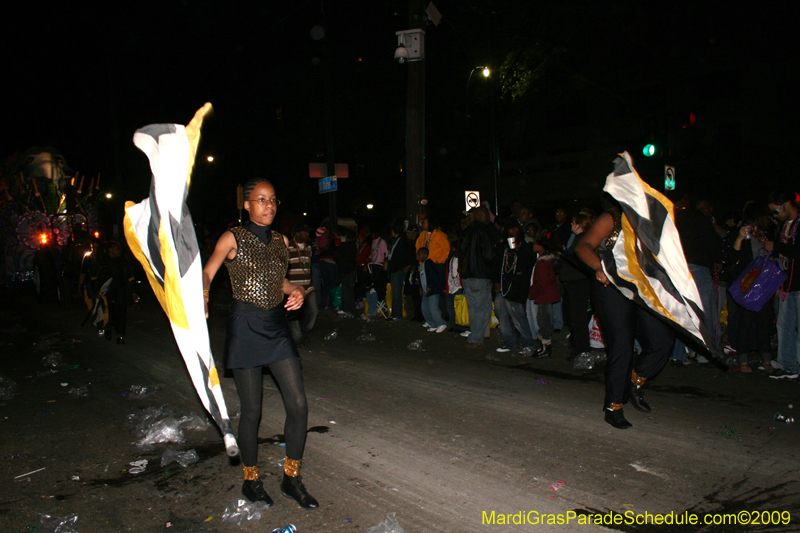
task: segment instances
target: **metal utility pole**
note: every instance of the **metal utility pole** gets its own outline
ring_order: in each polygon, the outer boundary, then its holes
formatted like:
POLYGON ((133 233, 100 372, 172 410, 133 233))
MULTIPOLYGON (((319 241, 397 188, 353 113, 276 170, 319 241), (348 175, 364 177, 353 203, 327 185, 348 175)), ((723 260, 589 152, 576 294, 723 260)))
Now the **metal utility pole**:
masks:
POLYGON ((491 143, 492 169, 495 206, 495 215, 499 215, 498 183, 500 175, 500 165, 499 148, 497 140, 497 134, 495 93, 494 80, 495 74, 489 78, 490 103, 491 143))
MULTIPOLYGON (((416 223, 421 210, 420 201, 424 198, 425 190, 425 60, 407 62, 407 105, 406 128, 406 213, 410 223, 416 223)), ((423 29, 425 24, 425 0, 409 0, 409 29, 423 29)))
MULTIPOLYGON (((322 60, 323 70, 323 81, 325 116, 326 142, 326 153, 327 167, 330 173, 334 172, 335 164, 333 134, 333 109, 331 75, 331 67, 330 34, 328 30, 323 1, 322 6, 322 17, 323 27, 325 32, 322 44, 323 50, 323 56, 322 60)), ((338 222, 336 204, 336 191, 328 192, 329 200, 329 206, 330 212, 329 216, 330 232, 338 231, 338 222)))

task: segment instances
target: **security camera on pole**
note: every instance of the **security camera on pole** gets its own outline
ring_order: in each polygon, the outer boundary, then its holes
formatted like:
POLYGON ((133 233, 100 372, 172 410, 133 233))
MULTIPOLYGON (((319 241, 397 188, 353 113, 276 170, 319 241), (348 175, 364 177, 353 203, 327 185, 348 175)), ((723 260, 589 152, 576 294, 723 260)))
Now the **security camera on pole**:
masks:
POLYGON ((425 99, 424 32, 423 27, 428 22, 438 25, 441 15, 431 1, 427 6, 425 0, 409 0, 409 29, 396 32, 398 45, 394 55, 395 60, 408 68, 407 88, 406 159, 404 170, 406 174, 406 215, 409 221, 418 222, 424 211, 425 183, 424 157, 425 151, 425 99))
MULTIPOLYGON (((406 147, 406 217, 416 224, 422 211, 420 200, 424 197, 425 183, 424 155, 425 151, 425 79, 424 54, 424 32, 420 27, 396 32, 398 43, 394 56, 399 64, 408 64, 407 93, 406 147)), ((418 24, 422 24, 420 16, 418 24)))

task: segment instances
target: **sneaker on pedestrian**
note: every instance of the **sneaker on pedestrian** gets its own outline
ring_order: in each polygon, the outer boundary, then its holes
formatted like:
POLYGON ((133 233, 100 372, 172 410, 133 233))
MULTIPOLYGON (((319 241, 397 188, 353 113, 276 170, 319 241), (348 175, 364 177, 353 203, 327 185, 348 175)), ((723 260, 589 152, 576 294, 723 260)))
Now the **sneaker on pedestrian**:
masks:
POLYGON ((430 328, 432 327, 429 323, 425 322, 422 325, 422 327, 428 329, 426 328, 430 328))
POLYGON ((506 353, 511 351, 510 349, 504 346, 496 349, 496 352, 502 353, 506 353))
POLYGON ((529 347, 524 347, 522 348, 516 352, 516 355, 524 357, 531 357, 533 354, 533 349, 529 347))
POLYGON ((429 332, 434 332, 438 329, 435 327, 431 327, 433 326, 427 328, 428 333, 429 332))
POLYGON ((771 361, 771 365, 774 370, 783 370, 783 365, 776 359, 771 361))
POLYGON ((447 326, 446 324, 433 329, 437 333, 441 333, 447 330, 447 326))
POLYGON ((465 337, 469 337, 470 333, 470 331, 468 330, 466 330, 462 332, 461 331, 460 336, 465 337))
POLYGON ((800 375, 798 372, 787 371, 782 369, 772 373, 769 377, 772 379, 779 379, 796 380, 800 375))
POLYGON ((723 349, 724 353, 727 355, 737 355, 738 351, 730 345, 726 345, 723 349))

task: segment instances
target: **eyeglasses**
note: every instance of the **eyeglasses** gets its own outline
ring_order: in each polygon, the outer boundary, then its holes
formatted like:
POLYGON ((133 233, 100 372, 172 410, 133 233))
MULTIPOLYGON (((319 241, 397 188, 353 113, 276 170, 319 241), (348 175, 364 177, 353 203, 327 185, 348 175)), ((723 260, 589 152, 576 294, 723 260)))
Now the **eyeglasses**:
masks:
POLYGON ((276 207, 280 205, 281 201, 276 198, 272 198, 268 199, 262 197, 257 199, 251 200, 247 200, 249 201, 258 203, 261 207, 265 206, 268 202, 272 204, 276 207))
POLYGON ((785 209, 785 204, 784 204, 779 207, 775 209, 772 210, 771 213, 774 216, 776 216, 785 209))

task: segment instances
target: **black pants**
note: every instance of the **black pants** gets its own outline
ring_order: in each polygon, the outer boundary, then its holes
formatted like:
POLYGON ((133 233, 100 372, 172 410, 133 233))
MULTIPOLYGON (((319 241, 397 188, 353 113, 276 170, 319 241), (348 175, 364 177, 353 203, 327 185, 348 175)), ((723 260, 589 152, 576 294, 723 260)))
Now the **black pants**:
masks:
POLYGON ((409 308, 413 309, 413 315, 409 320, 423 322, 424 318, 422 312, 421 303, 422 305, 422 296, 420 293, 420 288, 418 285, 414 285, 411 292, 412 293, 405 295, 411 299, 411 305, 408 304, 408 300, 406 300, 407 304, 406 305, 407 315, 409 308))
POLYGON ((109 323, 106 327, 113 325, 116 336, 124 336, 126 332, 127 314, 127 293, 123 291, 114 292, 108 291, 106 298, 109 308, 109 323))
POLYGON ((771 299, 760 310, 756 312, 748 310, 742 307, 739 308, 739 318, 737 342, 732 346, 741 354, 746 355, 751 349, 754 343, 753 334, 755 332, 755 339, 758 351, 762 354, 768 354, 772 351, 770 341, 772 330, 772 313, 773 299, 771 299))
MULTIPOLYGON (((454 318, 449 316, 449 310, 447 306, 447 298, 442 296, 439 300, 439 306, 442 317, 447 321, 452 320, 450 319, 454 318)), ((447 273, 446 270, 446 263, 434 263, 434 267, 439 277, 444 283, 446 288, 447 273)))
POLYGON ((627 392, 633 369, 641 378, 654 378, 662 369, 672 351, 675 338, 674 331, 651 312, 646 310, 627 298, 613 285, 605 287, 595 280, 591 282, 594 306, 607 348, 608 358, 605 370, 606 395, 604 400, 606 408, 613 403, 621 404, 627 402, 627 392), (634 364, 634 340, 639 340, 642 350, 634 364))
MULTIPOLYGON (((302 460, 306 438, 308 409, 299 357, 291 357, 272 364, 268 367, 278 384, 286 413, 284 432, 286 456, 291 459, 302 460)), ((238 439, 243 465, 256 467, 258 451, 258 432, 262 411, 262 366, 244 369, 232 369, 240 401, 241 413, 238 429, 238 439)))
POLYGON ((589 323, 591 319, 591 314, 588 309, 590 298, 590 280, 586 278, 578 280, 563 282, 564 292, 564 309, 566 317, 566 322, 571 334, 569 339, 574 355, 590 351, 589 323))
POLYGON ((357 275, 356 271, 341 273, 342 286, 341 305, 341 309, 346 312, 355 313, 356 295, 355 289, 356 285, 357 275))

